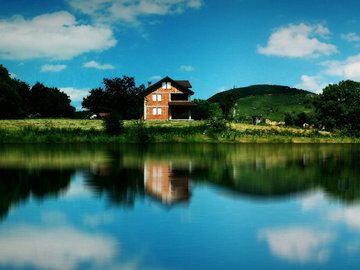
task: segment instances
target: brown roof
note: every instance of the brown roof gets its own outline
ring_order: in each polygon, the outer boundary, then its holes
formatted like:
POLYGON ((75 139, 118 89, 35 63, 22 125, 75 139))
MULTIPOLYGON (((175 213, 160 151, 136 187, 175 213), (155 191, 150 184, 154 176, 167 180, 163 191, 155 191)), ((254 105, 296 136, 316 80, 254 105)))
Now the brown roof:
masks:
POLYGON ((169 102, 169 104, 168 102, 169 106, 197 106, 197 104, 192 102, 188 102, 180 101, 182 102, 177 101, 179 102, 169 102))
POLYGON ((173 80, 167 76, 161 80, 150 86, 141 94, 144 96, 145 96, 156 90, 157 88, 161 86, 161 83, 165 81, 166 82, 168 81, 172 83, 182 90, 183 92, 188 93, 191 95, 195 94, 194 93, 190 88, 189 90, 189 85, 191 88, 191 85, 189 81, 183 80, 177 81, 173 80))
POLYGON ((192 86, 188 80, 175 80, 175 82, 176 82, 184 87, 188 88, 192 88, 192 86))

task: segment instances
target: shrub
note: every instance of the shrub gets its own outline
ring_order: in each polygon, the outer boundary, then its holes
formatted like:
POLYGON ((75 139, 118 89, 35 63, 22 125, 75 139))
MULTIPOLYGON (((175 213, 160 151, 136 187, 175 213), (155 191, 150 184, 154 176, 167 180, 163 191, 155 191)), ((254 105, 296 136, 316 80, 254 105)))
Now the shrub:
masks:
POLYGON ((206 130, 208 130, 212 132, 218 133, 226 131, 229 129, 228 122, 224 119, 222 119, 214 117, 207 120, 205 124, 206 126, 206 130))
POLYGON ((104 125, 106 133, 110 135, 116 135, 120 134, 123 130, 123 122, 120 118, 116 113, 112 113, 110 114, 104 118, 104 125))

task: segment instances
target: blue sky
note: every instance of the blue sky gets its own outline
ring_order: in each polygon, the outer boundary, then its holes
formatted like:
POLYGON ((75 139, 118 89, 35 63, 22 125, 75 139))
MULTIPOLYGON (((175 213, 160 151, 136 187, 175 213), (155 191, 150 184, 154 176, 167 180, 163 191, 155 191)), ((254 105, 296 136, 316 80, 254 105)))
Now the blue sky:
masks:
POLYGON ((292 86, 318 92, 329 83, 336 83, 345 79, 360 80, 360 20, 358 14, 360 2, 353 0, 306 0, 300 1, 278 0, 232 0, 226 1, 204 0, 34 0, 0 0, 0 63, 7 67, 13 76, 32 85, 38 81, 52 87, 58 87, 68 94, 77 108, 90 89, 101 86, 103 78, 119 77, 126 75, 135 77, 137 84, 145 84, 149 81, 155 82, 166 75, 176 79, 188 79, 192 83, 196 98, 207 98, 222 90, 255 84, 276 84, 292 86))

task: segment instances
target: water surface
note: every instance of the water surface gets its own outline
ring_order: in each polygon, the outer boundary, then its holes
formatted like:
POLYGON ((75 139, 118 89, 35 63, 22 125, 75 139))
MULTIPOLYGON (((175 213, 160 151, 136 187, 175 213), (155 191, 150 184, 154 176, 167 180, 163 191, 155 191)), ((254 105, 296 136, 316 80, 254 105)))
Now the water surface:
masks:
POLYGON ((90 145, 50 146, 0 145, 0 269, 250 269, 355 269, 360 267, 360 148, 356 145, 187 145, 100 146, 90 145))

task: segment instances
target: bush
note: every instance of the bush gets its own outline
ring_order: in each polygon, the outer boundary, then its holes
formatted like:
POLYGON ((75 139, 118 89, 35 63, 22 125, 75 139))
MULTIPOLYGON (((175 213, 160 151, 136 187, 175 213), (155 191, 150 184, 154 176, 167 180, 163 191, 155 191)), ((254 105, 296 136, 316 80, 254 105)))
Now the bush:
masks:
POLYGON ((218 133, 227 131, 229 129, 228 124, 228 122, 224 119, 222 119, 214 117, 207 120, 205 126, 206 124, 206 129, 212 132, 218 133))
POLYGON ((120 134, 123 130, 123 122, 117 114, 113 113, 110 114, 104 118, 104 125, 106 133, 110 135, 116 135, 120 134))

